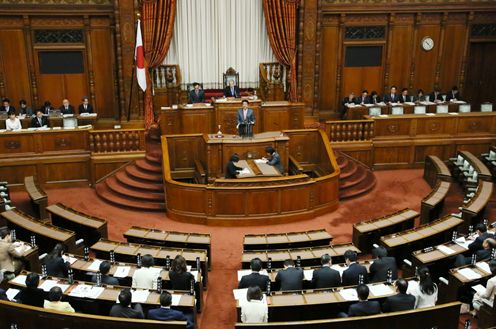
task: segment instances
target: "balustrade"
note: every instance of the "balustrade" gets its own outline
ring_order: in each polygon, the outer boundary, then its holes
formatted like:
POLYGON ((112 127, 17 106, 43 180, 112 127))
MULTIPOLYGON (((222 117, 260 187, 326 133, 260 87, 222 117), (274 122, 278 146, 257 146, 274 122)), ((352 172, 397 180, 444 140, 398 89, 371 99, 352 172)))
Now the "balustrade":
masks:
POLYGON ((364 141, 368 141, 372 139, 374 135, 374 120, 344 120, 342 121, 327 121, 325 125, 326 127, 326 132, 331 142, 349 142, 364 141))
POLYGON ((91 131, 89 135, 89 142, 91 153, 108 153, 131 152, 145 151, 145 146, 144 129, 130 129, 126 130, 99 130, 91 131))

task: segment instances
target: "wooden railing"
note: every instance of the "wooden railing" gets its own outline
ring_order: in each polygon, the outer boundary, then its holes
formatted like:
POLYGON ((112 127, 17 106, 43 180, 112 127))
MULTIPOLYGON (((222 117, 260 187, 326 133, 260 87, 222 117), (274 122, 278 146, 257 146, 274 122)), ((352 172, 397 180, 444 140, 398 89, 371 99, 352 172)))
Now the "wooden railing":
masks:
POLYGON ((260 85, 259 87, 260 91, 260 97, 265 101, 270 101, 285 100, 285 92, 287 85, 287 81, 289 73, 289 68, 277 62, 272 62, 268 63, 259 63, 260 85))
POLYGON ((374 120, 344 120, 342 121, 326 121, 325 125, 325 129, 330 141, 333 142, 346 142, 369 141, 374 137, 374 120))
POLYGON ((155 89, 165 89, 174 88, 180 86, 181 82, 181 73, 179 65, 162 65, 152 69, 150 71, 152 78, 152 82, 155 89))
POLYGON ((145 152, 145 142, 144 129, 127 129, 125 130, 98 130, 90 131, 89 140, 90 149, 92 153, 108 153, 131 152, 145 152))

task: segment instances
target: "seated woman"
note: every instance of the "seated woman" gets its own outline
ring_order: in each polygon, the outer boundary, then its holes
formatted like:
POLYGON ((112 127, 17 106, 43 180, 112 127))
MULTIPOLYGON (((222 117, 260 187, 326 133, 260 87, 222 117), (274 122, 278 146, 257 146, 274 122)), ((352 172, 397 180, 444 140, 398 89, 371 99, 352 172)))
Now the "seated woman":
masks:
POLYGON ((12 110, 8 112, 8 118, 5 122, 7 132, 8 131, 18 131, 22 129, 22 126, 20 121, 17 117, 16 119, 16 115, 15 111, 12 111, 12 110))
POLYGON ((432 307, 436 305, 438 294, 438 289, 437 285, 433 282, 428 268, 424 266, 419 268, 417 274, 419 281, 410 281, 407 293, 415 296, 416 300, 415 304, 415 308, 419 308, 432 307))
POLYGON ((482 293, 477 292, 474 296, 472 302, 475 312, 479 312, 480 308, 484 303, 484 299, 488 300, 492 305, 494 301, 496 293, 496 260, 494 259, 489 262, 489 266, 492 276, 487 282, 486 286, 486 290, 482 293))
POLYGON ((65 262, 62 256, 65 251, 65 246, 59 242, 50 253, 45 257, 44 262, 46 266, 47 271, 47 275, 51 276, 60 277, 66 277, 68 270, 70 266, 68 262, 65 262))
POLYGON ((63 294, 61 288, 57 286, 53 286, 50 290, 48 294, 48 300, 44 300, 44 308, 63 312, 67 312, 74 313, 75 311, 73 307, 67 302, 63 302, 61 301, 63 294))
POLYGON ((249 287, 247 291, 247 301, 241 303, 241 321, 244 323, 259 323, 268 322, 268 306, 263 300, 263 295, 261 289, 257 286, 249 287))
POLYGON ((171 269, 169 272, 169 277, 171 282, 171 286, 173 290, 190 290, 191 286, 191 280, 194 283, 195 280, 193 275, 187 271, 187 267, 185 258, 181 255, 177 255, 172 263, 171 269))

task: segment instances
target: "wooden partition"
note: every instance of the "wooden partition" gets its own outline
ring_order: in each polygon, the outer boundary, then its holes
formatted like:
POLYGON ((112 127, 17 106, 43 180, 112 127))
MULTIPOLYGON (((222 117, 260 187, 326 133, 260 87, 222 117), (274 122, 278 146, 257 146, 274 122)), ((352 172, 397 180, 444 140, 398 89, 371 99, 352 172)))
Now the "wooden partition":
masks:
POLYGON ((199 135, 162 136, 164 176, 168 216, 178 220, 231 225, 239 225, 252 223, 262 219, 266 221, 277 222, 307 218, 336 209, 338 203, 337 188, 339 169, 330 146, 322 131, 315 130, 288 130, 274 137, 250 140, 240 140, 236 143, 199 135), (291 155, 300 162, 319 169, 320 177, 312 178, 305 174, 292 176, 251 178, 247 179, 228 180, 222 178, 224 165, 232 153, 237 152, 243 157, 257 158, 263 156, 265 146, 274 146, 280 154, 283 162, 291 155), (209 162, 203 164, 207 171, 210 180, 214 179, 214 183, 206 185, 177 182, 180 172, 194 171, 195 160, 206 161, 207 157, 209 162), (199 202, 191 203, 191 199, 199 202))

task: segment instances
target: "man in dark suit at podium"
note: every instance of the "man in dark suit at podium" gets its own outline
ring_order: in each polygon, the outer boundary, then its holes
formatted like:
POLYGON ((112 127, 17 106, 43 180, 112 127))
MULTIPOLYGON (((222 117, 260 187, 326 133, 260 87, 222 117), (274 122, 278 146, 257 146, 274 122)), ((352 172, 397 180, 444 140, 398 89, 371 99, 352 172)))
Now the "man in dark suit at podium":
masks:
POLYGON ((249 103, 245 98, 242 102, 242 108, 238 110, 237 115, 237 127, 240 136, 253 136, 253 125, 255 124, 255 120, 254 111, 248 107, 249 103))
POLYGON ((48 125, 48 121, 47 117, 43 115, 43 111, 42 109, 38 109, 36 112, 36 116, 32 118, 30 126, 34 128, 40 128, 48 125))
POLYGON ((189 103, 204 103, 205 101, 205 95, 204 91, 200 88, 200 84, 196 82, 194 84, 193 82, 194 89, 190 91, 189 96, 189 103))
POLYGON ((341 279, 340 275, 338 271, 330 268, 332 262, 330 254, 325 254, 321 256, 321 261, 322 267, 313 271, 312 282, 312 286, 317 289, 322 288, 330 288, 337 287, 341 285, 341 279))
POLYGON ((224 96, 226 97, 230 97, 239 98, 240 96, 240 92, 239 87, 234 84, 234 80, 232 78, 230 81, 229 79, 229 84, 224 90, 224 96))

